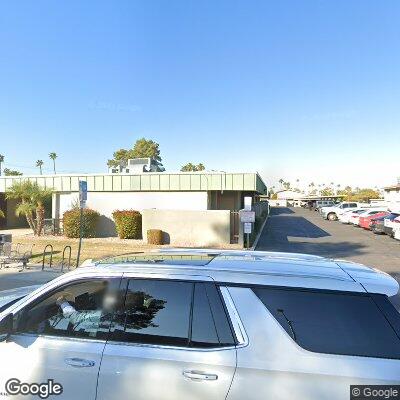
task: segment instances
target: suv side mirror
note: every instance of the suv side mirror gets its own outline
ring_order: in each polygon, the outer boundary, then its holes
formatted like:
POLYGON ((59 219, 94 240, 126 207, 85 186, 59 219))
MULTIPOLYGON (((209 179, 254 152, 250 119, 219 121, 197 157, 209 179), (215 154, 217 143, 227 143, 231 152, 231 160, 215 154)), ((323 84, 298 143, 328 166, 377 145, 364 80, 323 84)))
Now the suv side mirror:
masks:
POLYGON ((4 341, 11 335, 13 328, 13 314, 7 314, 0 322, 0 341, 4 341))

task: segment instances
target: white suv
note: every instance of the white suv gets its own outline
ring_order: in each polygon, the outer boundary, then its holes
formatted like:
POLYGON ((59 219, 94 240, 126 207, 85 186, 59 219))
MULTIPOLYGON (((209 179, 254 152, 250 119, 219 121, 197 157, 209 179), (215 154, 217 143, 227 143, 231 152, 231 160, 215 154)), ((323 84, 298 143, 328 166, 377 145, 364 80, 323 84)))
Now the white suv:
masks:
POLYGON ((157 400, 243 400, 286 399, 309 400, 340 400, 349 398, 350 385, 367 384, 400 384, 400 316, 388 299, 399 291, 397 282, 388 275, 362 265, 301 254, 254 252, 182 252, 125 256, 108 260, 64 275, 36 290, 10 306, 5 306, 0 314, 0 392, 17 399, 38 399, 37 393, 58 394, 56 398, 74 400, 152 399, 157 400))
POLYGON ((332 221, 337 221, 341 214, 342 214, 347 211, 354 210, 361 207, 362 206, 366 206, 355 202, 343 202, 335 206, 329 207, 324 207, 320 209, 320 212, 323 218, 332 221))

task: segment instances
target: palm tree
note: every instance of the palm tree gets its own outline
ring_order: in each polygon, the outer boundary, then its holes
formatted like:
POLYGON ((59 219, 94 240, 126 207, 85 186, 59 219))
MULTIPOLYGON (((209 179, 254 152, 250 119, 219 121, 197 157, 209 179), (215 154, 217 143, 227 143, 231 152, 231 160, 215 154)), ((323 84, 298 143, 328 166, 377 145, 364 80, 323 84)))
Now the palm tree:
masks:
POLYGON ((16 211, 17 216, 24 215, 30 227, 35 235, 39 236, 42 234, 44 223, 45 210, 44 205, 45 200, 51 195, 52 191, 48 189, 43 188, 36 183, 33 183, 29 181, 24 181, 20 182, 15 182, 6 192, 6 198, 18 200, 16 211))
POLYGON ((39 167, 40 171, 40 175, 42 175, 42 167, 44 163, 43 160, 37 160, 36 163, 36 167, 39 167))
POLYGON ((204 164, 200 163, 197 165, 197 171, 201 171, 205 170, 205 168, 204 164))
POLYGON ((279 182, 281 186, 281 188, 282 188, 284 181, 281 177, 279 180, 279 182))
POLYGON ((3 154, 2 156, 0 153, 0 177, 2 174, 2 163, 3 163, 5 158, 3 154))
POLYGON ((49 157, 53 162, 53 168, 54 174, 56 174, 55 159, 56 161, 57 155, 55 152, 51 152, 50 154, 49 152, 49 157))
POLYGON ((36 182, 32 186, 32 200, 35 206, 36 220, 36 229, 35 233, 38 237, 41 235, 44 227, 45 211, 44 202, 52 195, 52 190, 39 186, 36 182))
POLYGON ((6 190, 6 199, 13 199, 18 201, 16 209, 16 216, 24 215, 27 221, 30 228, 35 232, 36 230, 33 213, 35 208, 32 199, 32 183, 28 181, 24 181, 20 182, 14 182, 12 186, 6 190))

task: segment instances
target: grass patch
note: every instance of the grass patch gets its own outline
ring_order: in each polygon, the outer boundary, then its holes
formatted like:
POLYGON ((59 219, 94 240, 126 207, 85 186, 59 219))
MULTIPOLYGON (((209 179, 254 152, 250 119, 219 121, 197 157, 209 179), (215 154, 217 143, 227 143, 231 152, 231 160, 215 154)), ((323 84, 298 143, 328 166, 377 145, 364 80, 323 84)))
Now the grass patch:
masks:
MULTIPOLYGON (((148 245, 140 241, 130 240, 112 240, 115 238, 106 238, 102 239, 83 239, 80 258, 81 262, 87 259, 92 259, 97 260, 113 256, 131 253, 137 251, 144 251, 156 248, 161 246, 148 245)), ((76 262, 79 240, 49 236, 41 237, 33 237, 18 237, 14 238, 13 243, 21 243, 23 248, 27 248, 34 244, 33 251, 33 256, 30 260, 30 264, 42 264, 43 252, 47 244, 53 245, 53 265, 61 264, 62 258, 62 254, 65 246, 71 246, 71 264, 74 266, 76 262)), ((46 255, 46 259, 45 263, 48 264, 50 256, 50 250, 46 255)), ((66 251, 66 257, 68 257, 68 251, 66 251)))

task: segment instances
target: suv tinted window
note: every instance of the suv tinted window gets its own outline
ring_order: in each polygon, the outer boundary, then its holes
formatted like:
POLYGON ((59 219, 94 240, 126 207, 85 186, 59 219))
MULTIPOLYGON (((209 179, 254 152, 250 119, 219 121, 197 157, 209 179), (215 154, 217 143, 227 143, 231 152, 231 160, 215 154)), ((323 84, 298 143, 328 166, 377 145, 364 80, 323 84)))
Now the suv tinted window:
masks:
MULTIPOLYGON (((256 288, 254 292, 286 331, 299 345, 308 350, 316 352, 346 355, 352 355, 388 358, 400 358, 400 340, 391 324, 371 297, 367 295, 352 293, 340 293, 304 290, 265 288, 256 288)), ((386 302, 391 305, 386 297, 386 302)))
POLYGON ((120 340, 122 340, 139 343, 186 346, 188 342, 188 338, 190 315, 192 296, 192 283, 184 282, 133 279, 129 281, 126 295, 124 317, 123 326, 120 325, 116 330, 120 340))
MULTIPOLYGON (((201 338, 200 343, 206 343, 206 347, 225 346, 230 346, 235 344, 235 342, 229 322, 221 298, 215 285, 210 283, 196 283, 195 295, 197 292, 199 301, 202 296, 204 299, 204 293, 206 294, 208 305, 203 301, 201 314, 205 320, 201 321, 199 303, 196 305, 196 296, 195 299, 193 309, 192 336, 191 340, 193 345, 201 338), (206 320, 210 321, 210 317, 212 319, 217 336, 217 340, 214 341, 204 340, 208 337, 206 332, 200 334, 200 331, 196 331, 199 325, 205 325, 206 320), (200 285, 204 287, 204 291, 200 289, 200 285)), ((209 325, 207 331, 212 332, 212 327, 209 325)), ((203 331, 204 327, 200 330, 203 331)))
POLYGON ((117 313, 113 326, 113 340, 144 344, 165 345, 184 347, 217 347, 235 344, 233 338, 228 320, 216 287, 212 284, 156 280, 130 279, 128 285, 124 309, 117 313))
POLYGON ((85 338, 104 338, 108 332, 113 312, 113 308, 117 301, 117 295, 116 287, 119 285, 120 279, 112 281, 99 279, 99 280, 82 281, 62 287, 46 297, 25 308, 15 315, 16 333, 28 333, 42 335, 61 336, 85 338))

